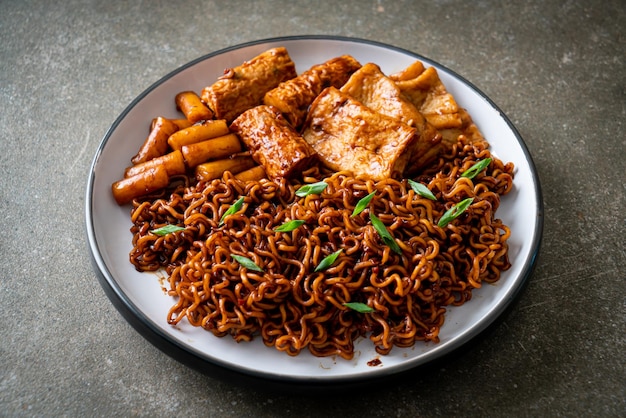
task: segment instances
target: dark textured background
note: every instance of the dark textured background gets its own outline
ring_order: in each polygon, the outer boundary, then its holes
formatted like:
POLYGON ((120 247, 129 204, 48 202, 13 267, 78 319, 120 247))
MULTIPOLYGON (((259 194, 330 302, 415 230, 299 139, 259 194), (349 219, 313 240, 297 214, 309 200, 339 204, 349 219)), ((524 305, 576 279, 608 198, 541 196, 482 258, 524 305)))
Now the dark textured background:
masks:
POLYGON ((0 0, 0 258, 1 266, 0 414, 10 416, 423 416, 619 416, 626 411, 625 333, 626 329, 626 226, 625 215, 626 145, 625 4, 623 0, 597 1, 319 1, 301 2, 279 1, 16 1, 0 0), (388 43, 426 56, 463 75, 494 100, 518 128, 535 160, 544 191, 545 225, 543 244, 537 268, 519 302, 487 336, 444 364, 415 373, 401 383, 346 394, 305 397, 248 388, 202 375, 176 362, 151 345, 122 318, 102 291, 90 264, 84 229, 84 195, 90 163, 107 128, 134 97, 171 70, 211 51, 255 39, 300 34, 348 35, 388 43))

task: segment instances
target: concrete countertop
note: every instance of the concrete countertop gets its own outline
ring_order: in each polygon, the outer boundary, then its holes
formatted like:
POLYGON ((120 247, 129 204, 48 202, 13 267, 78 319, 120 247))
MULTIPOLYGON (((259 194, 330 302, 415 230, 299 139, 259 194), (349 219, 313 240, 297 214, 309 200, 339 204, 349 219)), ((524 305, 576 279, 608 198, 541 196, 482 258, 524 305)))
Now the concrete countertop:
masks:
POLYGON ((0 2, 0 188, 1 272, 0 411, 3 416, 492 416, 622 416, 626 411, 626 213, 626 71, 626 4, 622 1, 395 1, 291 2, 201 1, 156 2, 11 0, 0 2), (211 51, 256 39, 303 34, 343 35, 383 42, 422 54, 459 73, 483 91, 506 113, 524 138, 536 165, 543 189, 545 213, 543 244, 536 269, 521 297, 491 332, 445 363, 416 373, 399 383, 347 393, 321 393, 309 397, 245 386, 199 373, 163 354, 130 326, 104 294, 91 264, 85 234, 85 189, 91 161, 108 127, 137 95, 168 72, 211 51))

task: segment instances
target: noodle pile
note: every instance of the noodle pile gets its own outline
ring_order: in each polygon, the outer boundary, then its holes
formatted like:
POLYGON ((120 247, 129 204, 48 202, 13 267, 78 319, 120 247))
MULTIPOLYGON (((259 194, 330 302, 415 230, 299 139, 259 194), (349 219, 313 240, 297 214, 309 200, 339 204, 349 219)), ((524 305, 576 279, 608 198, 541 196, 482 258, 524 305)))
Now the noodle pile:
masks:
POLYGON ((227 172, 221 179, 198 183, 186 177, 162 196, 133 201, 132 217, 133 246, 130 259, 138 271, 154 271, 164 268, 168 276, 169 293, 176 301, 166 317, 171 325, 184 319, 221 337, 229 334, 238 342, 260 337, 266 345, 295 356, 306 348, 315 356, 340 356, 347 359, 353 358, 355 338, 369 337, 379 354, 387 354, 395 347, 410 347, 417 341, 437 341, 447 305, 462 305, 472 298, 472 290, 496 281, 510 265, 507 257, 509 228, 494 216, 502 196, 512 189, 513 163, 506 164, 491 155, 486 142, 470 143, 461 135, 459 141, 416 179, 426 185, 438 198, 434 202, 414 192, 405 180, 386 180, 377 182, 315 167, 304 172, 300 180, 259 181, 241 182, 227 172), (436 224, 446 210, 467 197, 474 197, 473 204, 460 216, 442 229, 436 224), (369 220, 370 211, 383 222, 402 250, 401 256, 387 247, 369 220), (329 185, 320 195, 296 196, 295 191, 304 184, 322 181, 329 185), (459 176, 478 161, 489 157, 493 160, 488 167, 472 180, 459 176), (342 253, 330 267, 320 272, 314 271, 323 258, 340 249, 342 253), (375 195, 365 210, 352 218, 352 211, 359 200, 374 190, 375 195), (185 227, 180 231, 158 237, 149 231, 169 224, 185 227), (273 229, 296 218, 306 222, 291 232, 277 232, 273 229), (233 254, 247 257, 265 272, 256 272, 242 266, 233 258, 233 254), (346 306, 345 302, 362 302, 375 310, 370 313, 361 313, 346 306), (240 210, 220 221, 224 213, 243 195, 244 203, 240 210))

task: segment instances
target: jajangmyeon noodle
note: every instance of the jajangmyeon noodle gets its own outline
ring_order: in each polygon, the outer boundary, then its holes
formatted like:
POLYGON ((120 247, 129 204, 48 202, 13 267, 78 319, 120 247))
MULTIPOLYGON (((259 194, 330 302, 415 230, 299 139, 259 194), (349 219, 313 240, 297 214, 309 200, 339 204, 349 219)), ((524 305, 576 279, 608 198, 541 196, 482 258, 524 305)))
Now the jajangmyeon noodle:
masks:
POLYGON ((354 340, 368 336, 379 353, 386 354, 394 347, 409 347, 420 341, 437 341, 447 305, 462 305, 471 298, 473 289, 498 280, 502 271, 509 268, 507 241, 510 229, 494 216, 502 196, 512 188, 513 164, 505 164, 490 153, 486 142, 470 142, 461 135, 458 143, 451 146, 416 179, 427 186, 438 199, 431 200, 417 194, 405 180, 388 179, 377 182, 313 166, 297 179, 241 182, 228 172, 221 178, 203 183, 182 175, 178 183, 160 196, 133 200, 132 215, 133 249, 129 258, 139 271, 154 271, 164 268, 168 276, 169 294, 176 300, 166 317, 170 324, 176 324, 184 319, 220 337, 230 335, 238 342, 260 337, 265 344, 294 356, 306 349, 316 356, 338 355, 349 360, 354 354, 354 340), (475 198, 463 214, 443 228, 436 225, 447 209, 467 198, 475 198), (401 255, 391 250, 368 220, 371 213, 382 221, 401 249, 401 255), (315 183, 323 180, 329 185, 322 193, 299 197, 294 193, 305 183, 315 183), (462 173, 479 161, 491 157, 493 161, 474 179, 460 177, 462 173), (375 195, 365 210, 356 216, 351 214, 358 201, 373 191, 375 195), (148 232, 166 225, 182 226, 182 230, 161 237, 148 232), (323 258, 342 249, 335 262, 324 271, 315 271, 323 258), (275 228, 291 220, 305 220, 304 224, 289 232, 276 232, 275 228), (257 272, 238 263, 231 255, 241 255, 251 260, 264 271, 257 272), (374 309, 372 313, 362 313, 345 306, 345 302, 360 302, 374 309), (243 206, 221 222, 225 213, 242 196, 243 206))

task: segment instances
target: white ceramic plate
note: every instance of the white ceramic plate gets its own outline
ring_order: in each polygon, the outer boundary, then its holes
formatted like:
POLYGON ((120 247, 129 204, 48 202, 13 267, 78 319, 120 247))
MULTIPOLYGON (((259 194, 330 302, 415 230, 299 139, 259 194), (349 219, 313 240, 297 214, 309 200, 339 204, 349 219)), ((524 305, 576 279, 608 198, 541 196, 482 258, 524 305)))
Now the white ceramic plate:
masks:
POLYGON ((233 47, 206 55, 172 72, 151 86, 129 105, 105 135, 93 160, 86 191, 86 218, 89 247, 102 285, 111 300, 130 323, 151 342, 173 357, 195 368, 212 373, 225 371, 249 377, 308 384, 345 383, 389 376, 436 360, 465 344, 494 322, 517 295, 532 271, 541 241, 543 207, 538 177, 526 147, 516 130, 503 114, 490 100, 467 81, 440 65, 414 53, 379 43, 350 38, 307 36, 263 40, 233 47), (461 106, 467 108, 476 123, 490 143, 494 154, 505 161, 512 161, 516 167, 513 192, 503 198, 497 214, 511 228, 510 255, 512 266, 496 285, 486 285, 474 292, 471 302, 448 310, 439 343, 417 343, 413 348, 395 348, 388 356, 379 356, 367 338, 356 344, 356 356, 350 361, 334 358, 316 358, 305 351, 295 358, 263 345, 260 339, 247 343, 237 343, 231 338, 218 338, 200 328, 190 327, 185 321, 176 328, 167 324, 166 315, 173 302, 164 292, 158 276, 152 273, 138 273, 130 263, 128 256, 131 246, 129 206, 119 207, 111 196, 111 184, 119 179, 146 136, 151 119, 157 116, 180 117, 173 100, 176 93, 185 90, 199 91, 220 76, 225 68, 236 66, 270 48, 284 45, 300 71, 339 55, 350 54, 362 63, 375 62, 388 74, 402 70, 417 59, 436 67, 442 80, 461 106), (366 364, 377 357, 382 363, 374 367, 366 364))

